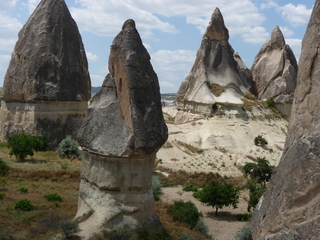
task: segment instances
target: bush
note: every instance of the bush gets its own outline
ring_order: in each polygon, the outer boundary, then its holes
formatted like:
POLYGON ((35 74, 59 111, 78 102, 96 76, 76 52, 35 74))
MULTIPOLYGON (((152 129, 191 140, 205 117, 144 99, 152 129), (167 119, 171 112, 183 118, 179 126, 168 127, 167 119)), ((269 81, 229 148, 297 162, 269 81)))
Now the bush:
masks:
POLYGON ((161 192, 161 184, 157 176, 155 175, 153 175, 152 178, 152 189, 155 202, 156 200, 157 202, 160 198, 161 192))
POLYGON ((1 200, 5 197, 5 193, 0 192, 0 200, 1 200))
POLYGON ((116 226, 109 230, 104 231, 104 237, 105 237, 110 240, 126 240, 130 239, 130 237, 134 234, 128 225, 123 225, 125 226, 116 226))
POLYGON ((249 188, 249 198, 248 205, 247 209, 249 213, 253 207, 253 210, 258 203, 261 197, 266 190, 266 188, 261 186, 257 185, 257 182, 254 180, 249 180, 245 186, 248 190, 249 188))
POLYGON ((27 193, 28 192, 28 188, 22 187, 18 190, 23 193, 27 193))
POLYGON ((70 137, 72 136, 67 136, 66 138, 61 141, 56 150, 56 151, 62 159, 63 158, 67 158, 72 159, 79 158, 80 156, 80 150, 79 150, 77 142, 70 137))
POLYGON ((199 187, 196 186, 192 184, 190 184, 186 186, 182 189, 184 191, 188 191, 197 192, 199 188, 199 187))
POLYGON ((13 135, 9 137, 8 143, 8 147, 10 150, 9 155, 10 153, 10 156, 14 155, 17 159, 25 159, 28 155, 33 156, 34 154, 34 150, 37 151, 43 151, 47 149, 48 138, 47 135, 38 136, 34 136, 23 133, 13 135))
POLYGON ((16 240, 16 238, 9 234, 5 233, 0 233, 0 240, 16 240))
POLYGON ((178 237, 177 239, 180 240, 193 240, 193 239, 190 235, 185 232, 182 232, 178 237))
POLYGON ((190 201, 186 202, 184 202, 181 200, 177 201, 176 200, 173 204, 168 207, 168 212, 173 218, 173 220, 187 223, 191 229, 195 227, 199 219, 202 214, 200 213, 195 205, 195 204, 190 201))
POLYGON ((239 193, 240 189, 235 187, 234 188, 232 184, 217 182, 219 181, 213 181, 207 185, 200 191, 194 193, 193 196, 203 203, 207 203, 206 204, 211 206, 216 209, 216 214, 218 214, 218 209, 219 209, 225 206, 229 206, 232 205, 236 209, 239 198, 239 193))
POLYGON ((10 169, 9 165, 0 158, 0 176, 6 176, 7 173, 10 169))
POLYGON ((252 234, 249 226, 247 225, 244 226, 244 227, 237 232, 235 239, 238 240, 252 240, 253 238, 252 239, 252 234))
POLYGON ((268 144, 267 140, 260 135, 258 135, 258 136, 254 138, 254 143, 257 147, 259 145, 263 147, 264 146, 268 145, 268 144))
POLYGON ((252 217, 252 213, 245 213, 243 214, 237 214, 236 217, 239 221, 249 221, 252 217))
POLYGON ((62 202, 63 200, 61 196, 59 194, 55 193, 53 193, 49 194, 44 195, 44 198, 48 199, 46 200, 52 202, 58 202, 56 201, 62 202))
POLYGON ((59 223, 59 227, 60 227, 65 237, 67 238, 71 237, 74 233, 76 233, 80 231, 79 226, 80 225, 76 222, 73 222, 69 220, 64 220, 66 221, 63 221, 59 223))
POLYGON ((15 209, 19 209, 23 211, 31 211, 33 208, 33 204, 29 201, 31 200, 26 199, 22 199, 24 200, 21 200, 15 203, 15 209))
POLYGON ((203 222, 200 218, 193 229, 201 233, 202 235, 207 236, 208 236, 208 228, 203 222))
POLYGON ((274 107, 275 107, 275 104, 273 99, 270 99, 266 100, 266 103, 269 108, 274 107))
POLYGON ((164 228, 159 228, 153 229, 155 228, 149 226, 147 227, 139 228, 136 230, 136 234, 131 238, 129 239, 147 240, 151 240, 149 239, 156 240, 169 240, 172 238, 164 228))

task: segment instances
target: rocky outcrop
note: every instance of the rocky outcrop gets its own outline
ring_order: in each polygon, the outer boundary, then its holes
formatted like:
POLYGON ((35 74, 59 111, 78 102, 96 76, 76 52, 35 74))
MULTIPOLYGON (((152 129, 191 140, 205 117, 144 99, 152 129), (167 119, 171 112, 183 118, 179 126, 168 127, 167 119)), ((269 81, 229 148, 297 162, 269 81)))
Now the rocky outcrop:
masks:
POLYGON ((296 88, 297 68, 297 61, 289 45, 286 44, 282 33, 277 25, 272 31, 271 38, 267 40, 258 53, 251 68, 253 81, 255 85, 255 90, 259 100, 264 100, 273 99, 275 103, 292 103, 295 89, 296 88))
POLYGON ((83 123, 78 136, 78 141, 83 149, 82 169, 78 211, 75 219, 81 221, 82 235, 87 239, 91 233, 118 225, 127 225, 131 228, 135 228, 144 224, 158 223, 155 213, 151 184, 152 171, 156 152, 167 139, 168 135, 161 108, 161 101, 159 85, 157 76, 152 67, 149 54, 143 45, 133 20, 127 20, 124 24, 122 30, 115 38, 110 48, 109 67, 110 72, 106 77, 101 89, 93 98, 88 109, 88 113, 83 123))
POLYGON ((302 43, 302 48, 297 79, 297 89, 296 89, 284 152, 279 165, 271 180, 267 191, 256 208, 251 224, 254 239, 258 240, 267 239, 318 239, 320 235, 320 231, 319 227, 320 223, 319 207, 320 199, 320 150, 319 146, 320 138, 320 86, 319 82, 320 78, 320 59, 319 55, 320 39, 320 17, 319 13, 320 9, 320 0, 317 0, 315 4, 307 30, 302 43))
POLYGON ((63 0, 42 0, 19 33, 19 38, 15 46, 4 81, 3 90, 3 102, 0 116, 1 120, 0 130, 1 134, 0 140, 4 141, 8 136, 21 131, 37 135, 46 132, 51 136, 50 144, 55 145, 61 141, 67 134, 75 137, 86 112, 88 102, 91 96, 91 83, 88 71, 88 65, 81 37, 76 24, 63 0))
POLYGON ((190 73, 182 83, 177 94, 178 107, 200 113, 212 113, 212 104, 219 103, 223 103, 242 104, 241 99, 246 92, 251 90, 251 72, 245 65, 237 53, 233 49, 229 43, 229 35, 228 30, 225 26, 220 10, 216 8, 212 15, 211 20, 202 39, 201 45, 197 53, 196 59, 190 73))

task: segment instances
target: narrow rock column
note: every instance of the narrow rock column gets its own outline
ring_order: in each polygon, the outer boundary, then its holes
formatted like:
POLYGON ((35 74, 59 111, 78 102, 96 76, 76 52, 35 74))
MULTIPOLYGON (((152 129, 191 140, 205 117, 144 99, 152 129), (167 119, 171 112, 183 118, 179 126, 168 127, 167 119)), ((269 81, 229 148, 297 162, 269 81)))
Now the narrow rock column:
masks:
POLYGON ((143 45, 133 20, 127 20, 124 24, 122 30, 116 37, 111 46, 109 61, 109 73, 106 77, 100 91, 95 95, 90 104, 87 115, 83 123, 78 136, 78 140, 83 149, 83 158, 78 209, 75 219, 81 222, 82 236, 88 238, 95 232, 118 225, 127 225, 133 229, 143 225, 158 224, 158 219, 155 214, 154 203, 152 192, 152 171, 156 153, 167 139, 168 135, 162 112, 160 92, 158 78, 152 67, 149 54, 143 45))

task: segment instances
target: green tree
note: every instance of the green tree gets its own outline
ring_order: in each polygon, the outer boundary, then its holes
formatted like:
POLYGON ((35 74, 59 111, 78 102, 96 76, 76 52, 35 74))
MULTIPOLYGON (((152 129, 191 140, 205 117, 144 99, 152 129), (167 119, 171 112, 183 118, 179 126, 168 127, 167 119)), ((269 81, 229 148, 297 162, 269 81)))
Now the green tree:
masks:
POLYGON ((68 135, 66 138, 61 141, 56 150, 61 158, 71 158, 69 159, 79 158, 80 156, 80 151, 78 147, 78 145, 76 141, 72 139, 72 137, 68 135))
POLYGON ((248 206, 247 208, 248 212, 251 212, 251 208, 253 208, 253 210, 258 203, 261 197, 266 190, 267 189, 257 184, 258 183, 254 180, 249 180, 245 186, 249 191, 249 197, 248 206))
POLYGON ((199 191, 194 193, 193 196, 203 203, 204 203, 211 206, 216 209, 216 214, 218 214, 218 209, 220 209, 227 206, 232 206, 236 208, 239 201, 239 193, 240 189, 239 188, 235 188, 232 184, 224 183, 217 181, 212 181, 202 189, 199 191))
POLYGON ((253 179, 257 181, 259 183, 264 187, 266 186, 266 181, 267 183, 270 179, 275 167, 270 165, 268 160, 266 160, 264 156, 263 158, 258 157, 257 159, 257 163, 246 163, 243 169, 244 174, 246 177, 249 176, 253 179))

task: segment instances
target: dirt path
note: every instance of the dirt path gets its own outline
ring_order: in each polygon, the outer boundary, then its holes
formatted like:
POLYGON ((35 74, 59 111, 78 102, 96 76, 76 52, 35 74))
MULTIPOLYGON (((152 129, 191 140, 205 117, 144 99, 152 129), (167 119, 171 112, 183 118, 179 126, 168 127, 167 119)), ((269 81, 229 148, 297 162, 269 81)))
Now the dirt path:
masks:
POLYGON ((215 211, 212 207, 206 206, 201 203, 192 196, 192 192, 186 192, 182 191, 182 187, 176 187, 172 188, 162 188, 163 194, 161 198, 163 201, 171 204, 176 200, 192 201, 203 214, 203 220, 204 224, 208 227, 209 235, 211 235, 214 240, 233 240, 236 234, 246 223, 237 220, 235 216, 237 214, 243 213, 247 213, 247 203, 244 198, 244 193, 241 194, 239 201, 238 208, 234 209, 233 207, 226 207, 218 211, 218 216, 215 215, 215 211))

